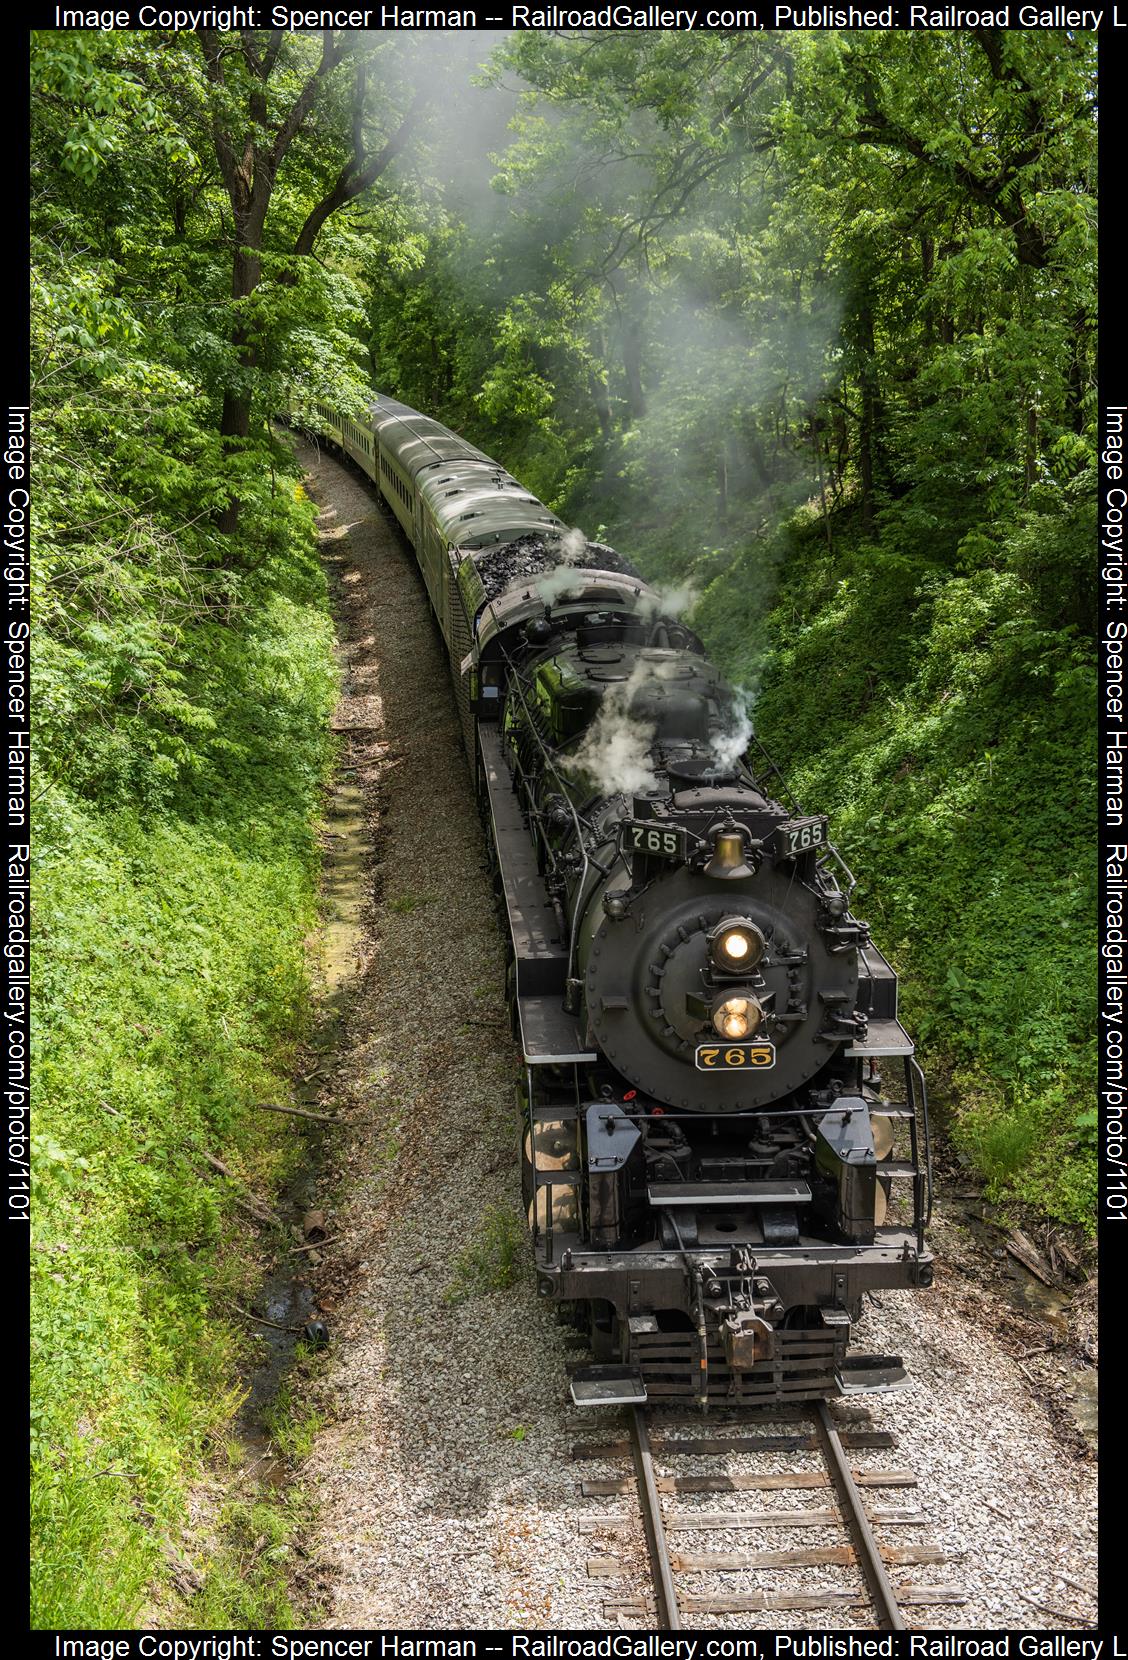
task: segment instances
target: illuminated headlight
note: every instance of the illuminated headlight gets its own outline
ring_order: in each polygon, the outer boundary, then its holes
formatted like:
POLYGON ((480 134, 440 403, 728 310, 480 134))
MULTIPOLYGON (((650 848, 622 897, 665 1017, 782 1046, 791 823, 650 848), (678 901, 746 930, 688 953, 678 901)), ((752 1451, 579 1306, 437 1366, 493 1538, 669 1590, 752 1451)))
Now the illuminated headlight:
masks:
POLYGON ((723 970, 730 972, 753 968, 759 961, 765 948, 765 941, 760 932, 753 924, 736 919, 726 919, 709 935, 709 950, 714 963, 723 970))
POLYGON ((743 996, 732 996, 723 1001, 713 1012, 713 1026, 722 1038, 738 1041, 751 1036, 758 1028, 762 1015, 761 1007, 754 998, 743 996))

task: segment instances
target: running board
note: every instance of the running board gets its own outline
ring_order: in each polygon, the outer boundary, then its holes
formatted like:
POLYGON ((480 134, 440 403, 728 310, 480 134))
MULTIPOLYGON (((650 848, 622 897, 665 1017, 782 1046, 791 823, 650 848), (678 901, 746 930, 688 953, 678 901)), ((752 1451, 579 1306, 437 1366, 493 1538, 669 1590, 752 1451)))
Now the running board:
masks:
POLYGON ((606 1364, 580 1367, 571 1375, 570 1388, 572 1403, 578 1407, 598 1407, 618 1405, 644 1405, 647 1400, 647 1391, 641 1372, 637 1367, 618 1364, 606 1364))
POLYGON ((849 1395, 866 1393, 889 1392, 903 1386, 908 1379, 902 1357, 848 1353, 836 1375, 843 1395, 849 1395))

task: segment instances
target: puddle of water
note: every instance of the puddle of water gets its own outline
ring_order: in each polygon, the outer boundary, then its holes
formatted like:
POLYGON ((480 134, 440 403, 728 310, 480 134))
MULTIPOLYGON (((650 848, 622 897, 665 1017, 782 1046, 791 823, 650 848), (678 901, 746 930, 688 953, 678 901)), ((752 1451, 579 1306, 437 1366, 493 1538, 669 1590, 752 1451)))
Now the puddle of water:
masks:
POLYGON ((255 1326, 256 1335, 260 1338, 262 1359, 248 1379, 249 1389, 238 1416, 236 1429, 245 1446, 261 1451, 267 1442, 263 1416, 273 1401, 292 1358, 301 1329, 314 1313, 314 1297, 309 1285, 294 1278, 292 1269, 284 1267, 263 1280, 254 1299, 255 1310, 262 1312, 271 1325, 255 1326))

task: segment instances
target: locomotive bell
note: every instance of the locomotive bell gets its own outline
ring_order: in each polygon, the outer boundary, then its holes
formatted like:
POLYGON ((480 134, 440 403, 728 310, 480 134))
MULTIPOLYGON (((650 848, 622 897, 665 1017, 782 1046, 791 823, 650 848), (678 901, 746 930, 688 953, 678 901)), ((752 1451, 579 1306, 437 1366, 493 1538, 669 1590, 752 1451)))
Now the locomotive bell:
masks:
POLYGON ((743 834, 734 826, 726 825, 718 828, 715 835, 713 852, 703 871, 704 877, 721 880, 734 880, 747 879, 755 874, 745 861, 743 834))

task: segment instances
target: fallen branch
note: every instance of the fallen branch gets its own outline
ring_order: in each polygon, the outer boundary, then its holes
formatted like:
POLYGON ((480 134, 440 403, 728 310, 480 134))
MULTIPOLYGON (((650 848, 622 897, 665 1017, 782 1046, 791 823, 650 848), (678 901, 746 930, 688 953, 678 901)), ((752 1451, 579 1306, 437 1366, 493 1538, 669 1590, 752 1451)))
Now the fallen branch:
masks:
POLYGON ((233 1305, 237 1313, 250 1322, 285 1332, 301 1332, 305 1325, 283 1324, 255 1315, 252 1311, 245 1310, 240 1305, 233 1305))
POLYGON ((1087 1596, 1092 1596, 1093 1592, 1087 1587, 1063 1572, 1055 1570, 1053 1576, 1056 1579, 1060 1580, 1074 1589, 1087 1596))
POLYGON ((275 1213, 267 1210, 251 1199, 237 1194, 233 1195, 234 1203, 262 1225, 282 1228, 286 1227, 284 1221, 275 1213))
POLYGON ((1059 1620, 1063 1629, 1069 1628, 1075 1617, 1026 1595, 1020 1591, 1015 1591, 1016 1595, 1027 1604, 1044 1612, 1059 1620))
POLYGON ((340 1236, 330 1236, 324 1239, 292 1248, 289 1254, 299 1254, 321 1249, 330 1244, 337 1242, 340 1236))
POLYGON ((1006 1240, 1005 1247, 1007 1253, 1016 1259, 1042 1282, 1048 1286, 1053 1286, 1055 1282, 1052 1269, 1025 1235, 1016 1229, 1006 1240))
POLYGON ((346 1122, 339 1117, 297 1108, 267 1103, 256 1103, 257 1109, 271 1112, 299 1117, 337 1125, 346 1122))
MULTIPOLYGON (((286 1227, 283 1219, 260 1202, 251 1194, 246 1184, 219 1159, 207 1152, 202 1152, 201 1156, 210 1167, 244 1190, 248 1197, 233 1196, 236 1204, 246 1211, 262 1224, 281 1228, 286 1227)), ((124 1118, 123 1114, 109 1103, 102 1100, 99 1105, 108 1113, 117 1118, 124 1118)))
MULTIPOLYGON (((265 1224, 281 1227, 285 1226, 283 1220, 275 1213, 269 1210, 252 1196, 241 1198, 236 1194, 235 1202, 265 1224)), ((204 1151, 202 1157, 209 1166, 243 1189, 245 1193, 249 1193, 245 1183, 237 1176, 220 1160, 204 1151)))

